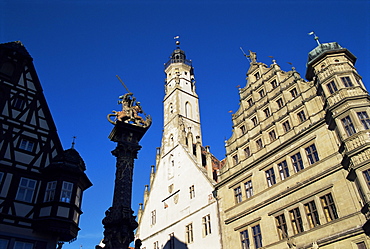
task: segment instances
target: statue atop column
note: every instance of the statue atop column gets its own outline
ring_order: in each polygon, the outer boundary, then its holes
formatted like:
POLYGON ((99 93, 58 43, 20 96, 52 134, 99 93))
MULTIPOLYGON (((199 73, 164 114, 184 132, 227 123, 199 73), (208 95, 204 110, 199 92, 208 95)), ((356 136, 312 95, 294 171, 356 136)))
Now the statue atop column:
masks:
MULTIPOLYGON (((134 161, 137 157, 138 152, 141 148, 139 142, 150 126, 152 121, 150 116, 145 114, 141 106, 132 93, 129 92, 119 97, 118 104, 122 105, 122 111, 115 111, 107 116, 108 120, 114 127, 109 136, 110 140, 117 143, 116 148, 111 152, 116 158, 116 168, 114 190, 112 206, 105 212, 105 217, 102 221, 104 228, 104 238, 99 245, 96 246, 97 249, 127 249, 134 238, 134 231, 138 225, 133 214, 131 207, 132 188, 134 161)), ((126 86, 121 82, 124 86, 128 90, 126 86)))

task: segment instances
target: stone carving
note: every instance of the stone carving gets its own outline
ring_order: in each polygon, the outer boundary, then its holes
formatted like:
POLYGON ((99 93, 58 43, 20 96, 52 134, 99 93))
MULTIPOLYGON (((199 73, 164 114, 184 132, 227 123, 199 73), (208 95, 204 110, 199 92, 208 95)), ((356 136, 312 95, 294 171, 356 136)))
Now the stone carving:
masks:
POLYGON ((145 114, 140 104, 140 102, 137 102, 135 96, 134 98, 133 93, 129 92, 119 97, 118 105, 119 104, 123 105, 122 106, 122 110, 120 111, 112 111, 113 113, 107 115, 107 118, 110 123, 115 124, 118 122, 123 122, 128 123, 139 126, 145 127, 149 127, 151 124, 152 120, 150 116, 145 114), (139 115, 140 114, 144 115, 144 118, 139 115), (112 117, 114 117, 113 121, 112 117))

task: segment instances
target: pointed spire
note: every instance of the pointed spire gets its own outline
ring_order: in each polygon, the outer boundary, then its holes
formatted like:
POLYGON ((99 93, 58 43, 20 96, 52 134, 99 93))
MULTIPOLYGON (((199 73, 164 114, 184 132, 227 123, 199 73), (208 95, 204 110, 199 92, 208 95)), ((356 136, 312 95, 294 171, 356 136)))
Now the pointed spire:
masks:
POLYGON ((72 143, 71 149, 76 149, 74 148, 75 146, 75 142, 76 136, 71 137, 73 138, 72 143))

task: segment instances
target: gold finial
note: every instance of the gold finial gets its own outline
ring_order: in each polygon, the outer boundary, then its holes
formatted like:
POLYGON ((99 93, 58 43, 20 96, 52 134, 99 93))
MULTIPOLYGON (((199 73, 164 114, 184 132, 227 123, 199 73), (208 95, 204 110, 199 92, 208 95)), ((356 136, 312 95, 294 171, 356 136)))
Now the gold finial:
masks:
POLYGON ((180 36, 175 36, 174 38, 176 41, 176 45, 179 46, 180 45, 180 41, 179 40, 180 36))

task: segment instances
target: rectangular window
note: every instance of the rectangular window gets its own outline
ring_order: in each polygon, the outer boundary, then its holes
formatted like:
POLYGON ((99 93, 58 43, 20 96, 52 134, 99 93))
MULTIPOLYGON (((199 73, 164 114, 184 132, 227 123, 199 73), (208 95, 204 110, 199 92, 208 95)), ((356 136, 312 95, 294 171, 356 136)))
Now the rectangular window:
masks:
POLYGON ((246 129, 244 125, 243 124, 240 128, 242 134, 245 134, 246 133, 246 129))
POLYGON ((351 116, 346 116, 345 118, 341 119, 343 125, 347 135, 350 136, 351 136, 356 133, 354 126, 350 117, 351 116))
POLYGON ((33 151, 35 144, 35 143, 29 140, 25 139, 21 139, 21 141, 19 145, 19 147, 20 149, 25 150, 31 152, 33 151))
POLYGON ((291 129, 291 127, 289 121, 288 120, 282 123, 284 131, 287 132, 291 129))
POLYGON ((300 122, 303 122, 307 119, 303 110, 299 112, 298 111, 297 115, 300 122))
POLYGON ((151 211, 151 225, 155 225, 156 223, 156 210, 152 210, 154 211, 151 211))
POLYGON ((264 97, 265 95, 264 89, 263 89, 259 91, 260 98, 264 97))
POLYGON ((289 212, 290 214, 291 221, 294 233, 295 234, 296 234, 300 233, 304 231, 303 226, 302 218, 300 213, 299 208, 295 208, 289 212))
POLYGON ((260 77, 260 75, 258 71, 254 76, 255 76, 255 77, 257 81, 260 77))
POLYGON ((234 189, 235 202, 238 203, 242 202, 242 194, 241 187, 239 186, 235 188, 234 189))
POLYGON ((248 147, 247 146, 244 150, 245 155, 246 157, 250 157, 251 155, 250 148, 248 147))
POLYGON ((299 151, 298 153, 297 153, 292 156, 291 157, 292 162, 294 169, 296 173, 299 172, 299 171, 304 169, 303 161, 301 155, 299 151))
POLYGON ((276 102, 279 108, 282 108, 284 105, 282 98, 279 98, 276 102))
POLYGON ((63 181, 61 194, 60 199, 61 203, 62 202, 70 203, 72 195, 73 187, 73 183, 68 182, 64 181, 63 181))
POLYGON ((327 221, 329 222, 333 220, 338 218, 337 210, 332 196, 330 192, 329 194, 325 195, 320 198, 322 206, 323 207, 325 216, 327 221))
POLYGON ((237 165, 238 163, 238 155, 237 154, 232 156, 233 161, 233 165, 237 165))
POLYGON ((265 171, 265 172, 268 185, 270 187, 275 184, 276 184, 276 179, 275 175, 274 170, 275 169, 271 168, 265 171))
POLYGON ((287 226, 284 214, 282 214, 276 217, 275 218, 277 226, 277 228, 280 240, 288 237, 288 233, 287 226))
POLYGON ((14 246, 13 248, 16 249, 32 249, 34 248, 32 243, 23 242, 17 241, 15 241, 14 246))
POLYGON ((47 202, 54 201, 55 193, 57 182, 58 181, 51 181, 53 182, 48 182, 46 188, 45 193, 44 202, 47 202))
POLYGON ((273 130, 268 133, 269 135, 270 140, 272 143, 275 139, 276 141, 277 136, 276 138, 276 134, 275 130, 273 130))
POLYGON ((362 111, 364 112, 357 112, 358 117, 363 125, 364 129, 367 130, 365 129, 370 129, 370 120, 368 116, 366 111, 362 111))
POLYGON ((319 161, 319 159, 318 152, 317 152, 315 144, 313 144, 311 145, 306 148, 305 149, 308 159, 310 164, 314 164, 314 163, 319 161))
POLYGON ((192 243, 193 241, 193 227, 192 223, 191 223, 187 225, 185 229, 186 231, 186 243, 192 243))
POLYGON ((320 225, 319 215, 318 214, 315 202, 313 201, 311 201, 304 205, 307 217, 310 227, 311 228, 315 227, 319 225, 320 225))
POLYGON ((252 120, 254 126, 257 126, 258 122, 256 117, 254 117, 250 120, 252 120))
POLYGON ((242 249, 250 249, 250 243, 249 238, 248 231, 247 229, 245 230, 240 232, 241 243, 242 245, 242 249))
POLYGON ((262 139, 261 138, 257 140, 256 141, 257 149, 262 149, 263 147, 262 139))
POLYGON ((253 100, 251 99, 249 99, 247 100, 249 107, 252 107, 253 105, 253 100))
POLYGON ((370 190, 370 169, 366 169, 368 170, 363 171, 363 174, 368 187, 370 190))
POLYGON ((332 94, 337 91, 338 91, 337 87, 334 81, 331 81, 331 82, 327 84, 327 87, 330 93, 331 94, 332 94))
POLYGON ((278 164, 279 172, 281 180, 283 180, 288 177, 290 176, 289 173, 289 171, 288 166, 286 161, 285 160, 283 161, 282 162, 278 164))
POLYGON ((189 191, 190 199, 196 198, 195 197, 195 189, 194 185, 193 185, 189 187, 189 191))
POLYGON ((211 234, 211 228, 210 215, 207 215, 202 218, 203 232, 203 236, 207 236, 207 235, 211 234))
POLYGON ((33 196, 36 186, 37 181, 30 179, 21 177, 19 185, 18 190, 16 197, 16 200, 28 202, 32 202, 33 196))
POLYGON ((341 79, 345 87, 352 87, 353 85, 352 81, 351 81, 350 77, 346 76, 348 77, 341 77, 341 79))
POLYGON ((245 182, 244 186, 245 186, 246 197, 249 198, 253 196, 253 190, 252 181, 250 180, 246 182, 245 182))
POLYGON ((278 85, 276 80, 273 80, 271 83, 272 88, 275 89, 278 85))
POLYGON ((255 248, 258 249, 256 248, 261 248, 262 246, 262 236, 260 228, 260 225, 257 225, 252 227, 252 231, 254 242, 255 248))
POLYGON ((293 88, 290 92, 293 100, 294 99, 298 96, 298 94, 297 89, 295 88, 293 88))
POLYGON ((267 119, 270 115, 270 111, 269 108, 265 108, 267 109, 264 109, 264 112, 267 119))

